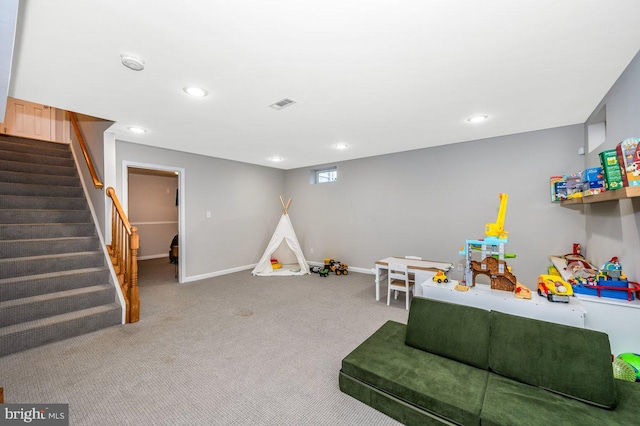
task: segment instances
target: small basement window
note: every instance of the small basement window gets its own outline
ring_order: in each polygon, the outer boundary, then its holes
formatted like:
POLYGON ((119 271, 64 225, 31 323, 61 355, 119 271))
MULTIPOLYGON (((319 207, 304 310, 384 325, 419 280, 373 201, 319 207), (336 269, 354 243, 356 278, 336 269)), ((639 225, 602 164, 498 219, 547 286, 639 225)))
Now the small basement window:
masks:
POLYGON ((324 183, 333 182, 337 181, 337 167, 332 167, 330 168, 316 169, 311 171, 310 182, 312 184, 324 183))

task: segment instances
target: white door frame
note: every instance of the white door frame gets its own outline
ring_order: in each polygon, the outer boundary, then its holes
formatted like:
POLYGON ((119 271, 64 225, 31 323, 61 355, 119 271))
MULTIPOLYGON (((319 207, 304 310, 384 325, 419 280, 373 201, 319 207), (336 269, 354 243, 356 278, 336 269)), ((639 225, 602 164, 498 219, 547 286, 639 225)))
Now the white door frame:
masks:
POLYGON ((124 211, 128 217, 128 189, 129 185, 128 178, 128 169, 131 167, 152 170, 176 172, 178 175, 178 208, 179 247, 179 255, 178 264, 179 276, 178 280, 180 284, 185 281, 186 261, 187 248, 185 243, 186 237, 185 220, 185 169, 182 167, 178 167, 163 165, 143 163, 132 161, 122 161, 122 197, 121 204, 124 211))

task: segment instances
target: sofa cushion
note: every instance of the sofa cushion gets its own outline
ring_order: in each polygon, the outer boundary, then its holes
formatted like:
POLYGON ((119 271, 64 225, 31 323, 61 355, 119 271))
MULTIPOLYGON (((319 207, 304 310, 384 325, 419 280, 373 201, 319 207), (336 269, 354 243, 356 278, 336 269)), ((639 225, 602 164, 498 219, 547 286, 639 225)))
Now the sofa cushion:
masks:
POLYGON ((491 335, 489 357, 489 365, 492 371, 528 384, 541 387, 588 403, 607 408, 613 408, 617 402, 612 367, 610 346, 607 334, 600 332, 537 320, 491 311, 491 335))
POLYGON ((583 426, 626 425, 637 424, 640 414, 640 406, 637 402, 640 398, 640 387, 633 383, 615 380, 615 385, 619 388, 618 395, 618 404, 615 410, 609 410, 591 405, 547 391, 539 387, 524 384, 492 373, 489 378, 484 403, 481 414, 481 422, 483 426, 509 426, 528 425, 532 426, 545 425, 579 425, 583 426))
POLYGON ((489 311, 483 309, 423 298, 414 298, 411 304, 407 325, 406 344, 438 355, 465 363, 488 371, 489 333, 489 311))
POLYGON ((397 322, 389 321, 347 356, 342 360, 342 372, 367 384, 450 421, 465 424, 479 424, 479 417, 489 372, 405 345, 406 326, 397 322))

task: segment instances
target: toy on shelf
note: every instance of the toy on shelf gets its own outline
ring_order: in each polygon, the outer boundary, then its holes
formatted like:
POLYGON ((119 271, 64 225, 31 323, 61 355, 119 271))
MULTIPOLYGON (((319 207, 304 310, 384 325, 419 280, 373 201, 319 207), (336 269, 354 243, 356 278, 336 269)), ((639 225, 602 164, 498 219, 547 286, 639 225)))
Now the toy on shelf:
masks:
POLYGON ((441 283, 448 283, 449 281, 448 277, 447 276, 443 271, 440 270, 436 272, 432 279, 434 282, 441 283))
POLYGON ((516 287, 514 291, 514 295, 516 298, 525 299, 531 299, 531 291, 530 289, 519 282, 516 282, 516 287))
POLYGON ((490 279, 492 289, 504 290, 514 292, 516 288, 517 281, 516 277, 512 274, 511 269, 506 263, 505 258, 515 257, 515 254, 511 254, 505 253, 505 244, 508 243, 508 233, 504 227, 508 198, 508 193, 499 193, 500 203, 498 215, 495 223, 487 223, 485 227, 485 238, 476 240, 466 240, 465 245, 459 253, 465 255, 466 261, 464 280, 464 285, 469 286, 475 286, 475 279, 477 275, 487 275, 490 279), (481 254, 481 261, 472 260, 472 251, 479 251, 481 254))
POLYGON ((537 292, 539 296, 546 297, 551 302, 558 302, 569 303, 570 299, 569 297, 573 295, 573 289, 571 285, 559 277, 554 275, 548 275, 544 274, 539 276, 538 279, 537 292))
POLYGON ((602 266, 596 277, 597 281, 604 280, 626 280, 626 277, 622 270, 622 268, 617 257, 613 257, 602 266))
POLYGON ((631 301, 640 297, 640 284, 629 281, 624 273, 617 257, 613 257, 600 268, 595 267, 582 256, 579 244, 574 244, 574 252, 563 256, 549 256, 553 265, 565 281, 573 285, 573 293, 601 297, 605 297, 631 301))

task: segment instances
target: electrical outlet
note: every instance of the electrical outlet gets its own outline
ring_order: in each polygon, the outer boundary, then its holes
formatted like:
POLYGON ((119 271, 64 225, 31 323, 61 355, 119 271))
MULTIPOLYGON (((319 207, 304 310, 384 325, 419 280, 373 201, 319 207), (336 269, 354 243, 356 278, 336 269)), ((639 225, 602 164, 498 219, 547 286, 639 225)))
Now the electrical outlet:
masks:
POLYGON ((312 248, 310 248, 309 252, 311 253, 309 254, 314 254, 314 249, 312 248))
POLYGON ((459 263, 457 267, 457 269, 460 273, 461 271, 462 273, 463 267, 462 263, 459 263))
POLYGON ((206 218, 209 219, 213 216, 212 215, 211 211, 206 211, 206 218))

